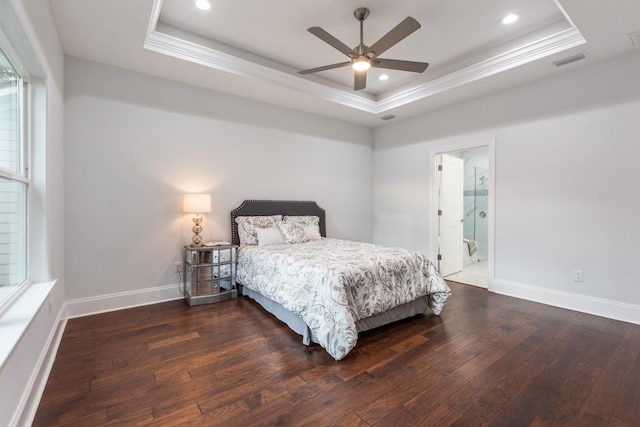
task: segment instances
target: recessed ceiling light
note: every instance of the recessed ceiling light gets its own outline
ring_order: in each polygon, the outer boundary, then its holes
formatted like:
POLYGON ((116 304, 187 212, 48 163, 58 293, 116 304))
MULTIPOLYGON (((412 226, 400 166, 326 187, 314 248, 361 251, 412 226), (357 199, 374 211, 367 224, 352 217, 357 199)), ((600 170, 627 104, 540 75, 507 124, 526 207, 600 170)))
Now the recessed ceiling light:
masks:
POLYGON ((208 0, 196 0, 195 4, 196 4, 197 7, 203 10, 208 10, 211 8, 211 4, 210 3, 208 0))
POLYGON ((512 13, 505 16, 501 19, 501 23, 507 25, 514 23, 519 19, 520 15, 516 13, 512 13))
POLYGON ((385 81, 389 79, 389 76, 386 74, 382 74, 379 76, 379 80, 384 81, 385 81))

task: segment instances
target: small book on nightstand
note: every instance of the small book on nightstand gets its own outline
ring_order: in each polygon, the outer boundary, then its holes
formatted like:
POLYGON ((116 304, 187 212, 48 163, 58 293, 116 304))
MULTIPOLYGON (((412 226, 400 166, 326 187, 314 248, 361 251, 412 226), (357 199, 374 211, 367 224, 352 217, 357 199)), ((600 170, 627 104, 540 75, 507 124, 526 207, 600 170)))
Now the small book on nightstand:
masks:
POLYGON ((230 245, 230 243, 225 241, 213 241, 211 242, 202 243, 204 247, 210 247, 221 246, 230 245))

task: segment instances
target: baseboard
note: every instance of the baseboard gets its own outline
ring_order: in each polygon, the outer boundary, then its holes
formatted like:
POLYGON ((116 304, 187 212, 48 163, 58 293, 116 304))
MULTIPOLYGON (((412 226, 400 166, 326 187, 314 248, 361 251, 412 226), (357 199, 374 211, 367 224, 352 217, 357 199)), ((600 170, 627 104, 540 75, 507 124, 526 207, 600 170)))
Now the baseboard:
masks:
POLYGON ((640 324, 640 306, 621 302, 556 290, 525 284, 498 279, 495 279, 494 283, 490 290, 497 293, 559 307, 594 315, 627 322, 636 324, 640 324))
POLYGON ((178 284, 162 286, 99 296, 65 301, 65 313, 67 318, 73 318, 146 305, 181 299, 184 298, 178 284))
POLYGON ((50 373, 53 366, 58 349, 60 343, 66 326, 67 319, 63 317, 64 311, 64 307, 62 307, 57 317, 56 322, 57 327, 52 330, 46 344, 30 379, 28 390, 30 391, 23 396, 16 414, 20 414, 20 419, 14 425, 26 426, 30 426, 33 422, 50 373))

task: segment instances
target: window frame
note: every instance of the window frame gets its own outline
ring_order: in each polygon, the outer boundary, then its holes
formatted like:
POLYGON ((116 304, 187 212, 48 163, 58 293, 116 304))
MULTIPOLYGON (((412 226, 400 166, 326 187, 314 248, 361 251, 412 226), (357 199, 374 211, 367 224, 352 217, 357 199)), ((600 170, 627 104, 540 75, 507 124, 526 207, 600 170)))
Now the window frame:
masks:
POLYGON ((19 132, 18 143, 18 160, 19 164, 16 172, 0 166, 0 178, 25 184, 24 229, 24 247, 22 253, 18 255, 22 257, 21 261, 24 265, 25 279, 19 283, 8 284, 12 289, 0 298, 0 315, 6 311, 12 304, 28 287, 32 283, 31 264, 31 217, 31 196, 33 183, 31 177, 31 108, 33 97, 32 87, 29 77, 5 36, 0 31, 0 49, 18 77, 18 128, 19 132))

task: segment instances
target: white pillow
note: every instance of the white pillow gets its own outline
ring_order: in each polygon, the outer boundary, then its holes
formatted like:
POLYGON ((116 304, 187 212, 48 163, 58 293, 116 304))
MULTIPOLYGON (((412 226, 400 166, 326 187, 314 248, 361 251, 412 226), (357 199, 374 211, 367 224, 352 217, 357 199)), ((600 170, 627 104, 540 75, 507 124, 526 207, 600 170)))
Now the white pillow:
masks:
POLYGON ((261 246, 271 245, 278 244, 282 244, 286 243, 283 235, 278 227, 271 227, 267 228, 257 228, 255 229, 257 236, 258 245, 261 246))
POLYGON ((321 236, 320 232, 319 227, 318 225, 309 225, 303 227, 304 231, 307 236, 309 241, 321 240, 321 236))
POLYGON ((234 220, 237 224, 237 229, 241 246, 250 245, 258 245, 258 240, 256 230, 262 228, 266 228, 277 227, 282 220, 282 215, 275 215, 273 216, 251 216, 247 217, 243 216, 239 216, 234 220))

